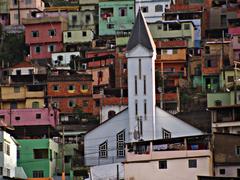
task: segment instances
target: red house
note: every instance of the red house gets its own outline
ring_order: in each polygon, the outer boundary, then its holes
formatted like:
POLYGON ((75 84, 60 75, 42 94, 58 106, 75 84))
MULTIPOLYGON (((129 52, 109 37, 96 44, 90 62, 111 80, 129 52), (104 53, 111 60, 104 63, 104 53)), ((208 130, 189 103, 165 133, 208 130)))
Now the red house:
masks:
POLYGON ((67 29, 67 22, 64 18, 60 17, 43 17, 41 18, 33 18, 23 19, 23 23, 25 27, 25 41, 27 45, 29 45, 30 52, 27 58, 27 60, 43 59, 50 59, 51 57, 51 53, 55 52, 59 52, 63 50, 63 45, 62 41, 63 41, 62 35, 63 31, 67 29))

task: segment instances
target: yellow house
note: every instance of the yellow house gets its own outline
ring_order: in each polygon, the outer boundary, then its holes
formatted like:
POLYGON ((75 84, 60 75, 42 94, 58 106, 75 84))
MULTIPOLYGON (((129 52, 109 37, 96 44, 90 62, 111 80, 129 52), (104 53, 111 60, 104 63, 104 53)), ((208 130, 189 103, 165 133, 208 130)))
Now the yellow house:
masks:
POLYGON ((1 86, 0 89, 1 106, 0 107, 2 109, 8 109, 13 108, 11 109, 30 108, 42 108, 44 105, 44 86, 36 85, 7 85, 5 86, 1 86))

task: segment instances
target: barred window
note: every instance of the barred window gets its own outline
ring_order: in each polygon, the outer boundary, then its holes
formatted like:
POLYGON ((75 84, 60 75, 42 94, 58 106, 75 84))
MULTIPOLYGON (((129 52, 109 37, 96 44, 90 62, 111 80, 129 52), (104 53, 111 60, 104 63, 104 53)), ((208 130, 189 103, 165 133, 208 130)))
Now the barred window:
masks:
POLYGON ((106 152, 108 152, 107 145, 107 141, 105 141, 105 142, 99 145, 99 158, 107 158, 108 157, 108 153, 106 152))

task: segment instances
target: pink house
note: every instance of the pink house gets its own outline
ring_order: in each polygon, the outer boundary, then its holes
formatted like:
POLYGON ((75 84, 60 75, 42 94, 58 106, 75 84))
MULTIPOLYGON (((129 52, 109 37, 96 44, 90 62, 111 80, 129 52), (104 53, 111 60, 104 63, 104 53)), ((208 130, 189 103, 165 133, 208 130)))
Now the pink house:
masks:
POLYGON ((56 127, 57 124, 58 126, 59 116, 59 111, 48 108, 43 108, 39 109, 14 109, 0 110, 0 121, 3 123, 0 123, 0 127, 3 124, 14 126, 35 126, 46 125, 54 127, 56 127))
POLYGON ((30 53, 27 58, 27 60, 40 59, 50 59, 51 57, 51 53, 56 52, 61 52, 63 49, 63 45, 62 40, 63 42, 62 34, 67 28, 67 20, 62 17, 44 17, 40 18, 28 19, 23 19, 23 23, 25 27, 25 41, 30 47, 30 53))

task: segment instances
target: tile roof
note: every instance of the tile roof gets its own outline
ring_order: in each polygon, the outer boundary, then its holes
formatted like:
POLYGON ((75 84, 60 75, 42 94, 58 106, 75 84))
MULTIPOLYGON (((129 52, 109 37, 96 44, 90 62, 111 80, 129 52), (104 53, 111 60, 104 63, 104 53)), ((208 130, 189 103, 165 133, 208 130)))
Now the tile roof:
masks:
POLYGON ((30 67, 34 67, 30 62, 24 61, 22 62, 21 62, 17 64, 16 63, 13 67, 12 65, 12 68, 19 68, 30 67))

